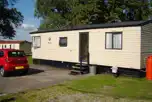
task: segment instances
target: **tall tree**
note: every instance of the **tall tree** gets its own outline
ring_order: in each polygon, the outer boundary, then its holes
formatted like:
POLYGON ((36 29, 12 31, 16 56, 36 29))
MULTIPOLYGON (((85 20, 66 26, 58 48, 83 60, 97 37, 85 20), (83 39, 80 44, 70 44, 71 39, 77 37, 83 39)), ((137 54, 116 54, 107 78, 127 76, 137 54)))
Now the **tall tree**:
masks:
POLYGON ((21 13, 15 8, 13 6, 16 2, 16 0, 0 0, 0 36, 4 36, 2 37, 7 38, 11 39, 11 38, 15 37, 16 33, 15 28, 16 28, 21 25, 22 21, 23 21, 23 17, 21 13))
POLYGON ((148 18, 151 13, 151 11, 149 7, 149 3, 147 2, 143 2, 146 0, 37 0, 36 4, 35 13, 36 16, 42 18, 43 20, 42 25, 41 23, 40 29, 55 28, 61 28, 69 26, 79 25, 86 24, 97 24, 109 22, 123 21, 138 20, 144 20, 148 19, 148 18))

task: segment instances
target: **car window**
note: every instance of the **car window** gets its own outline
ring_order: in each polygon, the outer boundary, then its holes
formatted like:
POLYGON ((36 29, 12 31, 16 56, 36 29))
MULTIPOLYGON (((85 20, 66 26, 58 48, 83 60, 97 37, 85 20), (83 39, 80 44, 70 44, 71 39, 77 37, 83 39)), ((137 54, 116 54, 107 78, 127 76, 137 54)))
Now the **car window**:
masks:
POLYGON ((8 53, 8 57, 24 57, 25 55, 26 54, 22 51, 9 51, 8 53))
POLYGON ((3 57, 4 56, 4 52, 2 51, 0 51, 0 57, 3 57))

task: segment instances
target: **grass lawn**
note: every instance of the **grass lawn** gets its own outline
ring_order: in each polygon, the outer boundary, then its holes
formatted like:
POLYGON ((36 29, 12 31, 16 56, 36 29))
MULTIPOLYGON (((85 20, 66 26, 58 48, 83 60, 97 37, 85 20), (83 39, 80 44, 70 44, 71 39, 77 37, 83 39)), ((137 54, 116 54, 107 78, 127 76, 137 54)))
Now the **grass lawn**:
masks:
POLYGON ((140 102, 151 102, 152 100, 152 81, 148 81, 145 79, 131 78, 125 77, 121 77, 115 78, 111 75, 98 75, 96 76, 92 76, 86 77, 78 80, 68 81, 70 82, 65 82, 62 84, 53 86, 43 89, 35 90, 31 90, 24 92, 16 94, 8 95, 4 97, 0 97, 0 100, 5 100, 5 99, 9 100, 10 99, 11 100, 6 102, 69 102, 67 101, 74 102, 97 102, 95 101, 102 102, 140 102))
POLYGON ((29 64, 33 64, 32 57, 33 56, 27 56, 29 64))

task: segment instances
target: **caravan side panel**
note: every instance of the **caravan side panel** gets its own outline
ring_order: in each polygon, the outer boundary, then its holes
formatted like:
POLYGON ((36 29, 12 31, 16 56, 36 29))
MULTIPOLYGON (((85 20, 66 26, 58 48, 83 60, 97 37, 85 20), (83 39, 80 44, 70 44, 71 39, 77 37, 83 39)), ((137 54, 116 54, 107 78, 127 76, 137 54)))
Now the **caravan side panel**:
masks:
POLYGON ((78 32, 69 31, 71 32, 67 31, 69 32, 63 31, 65 32, 53 32, 43 33, 35 34, 31 35, 34 37, 35 36, 40 36, 41 38, 41 46, 40 48, 36 48, 36 50, 33 46, 32 48, 33 58, 36 59, 52 60, 56 61, 73 62, 78 62, 79 50, 78 52, 79 42, 79 34, 76 33, 78 32), (67 47, 62 47, 59 45, 59 41, 60 37, 67 37, 67 47))
POLYGON ((75 62, 79 62, 79 32, 89 32, 89 46, 90 60, 90 64, 108 66, 116 66, 120 67, 136 69, 140 69, 141 68, 140 64, 141 56, 140 57, 141 49, 141 28, 140 26, 138 27, 127 27, 111 28, 99 29, 79 30, 70 31, 54 32, 43 33, 35 34, 31 35, 34 36, 41 36, 41 47, 37 49, 32 48, 33 58, 38 59, 54 60, 58 61, 75 62), (109 49, 105 49, 105 36, 106 32, 122 32, 122 50, 109 49), (68 39, 68 46, 66 47, 60 47, 59 44, 59 37, 67 37, 68 39), (51 42, 48 41, 49 38, 51 38, 51 42))
POLYGON ((27 54, 25 55, 31 55, 31 43, 27 42, 24 42, 20 43, 20 50, 25 50, 23 51, 27 54))
POLYGON ((90 51, 90 63, 93 64, 97 65, 112 66, 116 66, 120 67, 136 69, 140 69, 140 43, 141 27, 122 27, 120 28, 111 28, 101 29, 90 32, 90 47, 89 45, 90 51), (107 32, 122 32, 122 50, 109 49, 105 49, 105 33, 107 32))
POLYGON ((142 30, 141 37, 141 68, 146 68, 146 60, 149 55, 152 55, 152 23, 142 26, 141 32, 142 30))

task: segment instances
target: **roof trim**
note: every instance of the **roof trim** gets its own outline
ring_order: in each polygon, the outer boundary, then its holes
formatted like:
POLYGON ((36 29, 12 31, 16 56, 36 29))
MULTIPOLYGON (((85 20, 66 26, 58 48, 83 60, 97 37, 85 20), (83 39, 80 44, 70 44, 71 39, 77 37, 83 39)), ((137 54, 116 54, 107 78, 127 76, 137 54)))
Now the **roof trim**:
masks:
POLYGON ((0 44, 20 44, 25 42, 30 43, 31 43, 31 42, 24 40, 0 40, 0 44))
POLYGON ((146 21, 135 21, 121 22, 113 23, 99 24, 87 25, 83 25, 71 27, 60 29, 45 30, 41 30, 32 32, 29 33, 32 34, 36 34, 40 33, 55 32, 65 31, 80 30, 95 29, 105 28, 109 28, 122 27, 138 26, 142 26, 148 24, 148 23, 152 23, 152 20, 148 20, 146 21))

